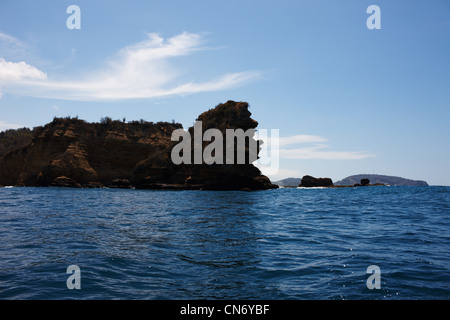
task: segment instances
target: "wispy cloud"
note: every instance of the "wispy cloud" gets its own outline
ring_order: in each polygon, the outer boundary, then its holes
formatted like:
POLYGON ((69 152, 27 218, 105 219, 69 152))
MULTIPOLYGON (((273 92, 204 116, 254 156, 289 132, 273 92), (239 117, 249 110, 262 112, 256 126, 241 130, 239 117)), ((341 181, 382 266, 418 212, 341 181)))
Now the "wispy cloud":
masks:
POLYGON ((214 77, 210 81, 199 82, 191 81, 182 83, 182 72, 173 65, 172 58, 189 55, 204 49, 202 45, 204 41, 202 35, 185 32, 170 38, 165 39, 154 33, 149 34, 145 40, 122 49, 114 56, 108 59, 104 66, 90 72, 85 77, 72 80, 65 80, 57 75, 48 75, 44 72, 23 62, 15 63, 2 60, 0 67, 0 84, 6 92, 45 98, 98 101, 103 100, 117 100, 141 98, 152 98, 176 95, 186 95, 201 92, 215 91, 227 89, 244 84, 260 77, 260 73, 256 71, 247 71, 225 74, 214 77), (13 67, 15 78, 10 74, 13 67))
POLYGON ((12 42, 16 43, 20 42, 19 40, 14 37, 4 33, 0 32, 0 40, 3 41, 12 42))
POLYGON ((24 127, 24 126, 19 125, 15 124, 11 124, 3 121, 0 121, 0 131, 4 131, 8 129, 16 129, 24 127))
POLYGON ((375 156, 372 153, 363 151, 328 151, 329 146, 325 145, 316 145, 314 146, 291 149, 280 149, 280 157, 287 159, 305 159, 328 160, 357 160, 369 158, 375 156))
MULTIPOLYGON (((330 146, 325 143, 329 140, 323 136, 301 134, 303 135, 298 135, 279 137, 279 157, 282 159, 291 159, 338 160, 357 160, 364 159, 375 156, 373 153, 365 151, 339 151, 329 150, 330 146)), ((270 137, 266 138, 262 147, 271 150, 275 144, 270 137)))
POLYGON ((297 135, 284 137, 280 137, 279 139, 279 143, 280 147, 290 145, 302 143, 318 143, 327 141, 327 139, 323 137, 315 135, 307 135, 303 134, 301 135, 297 135))
POLYGON ((1 48, 6 50, 7 49, 11 50, 22 49, 27 46, 23 43, 23 42, 16 38, 0 31, 0 46, 1 48))
POLYGON ((1 54, 0 58, 14 57, 21 60, 26 56, 30 57, 33 54, 30 54, 31 48, 27 44, 20 40, 12 36, 7 34, 0 31, 0 54, 1 54))

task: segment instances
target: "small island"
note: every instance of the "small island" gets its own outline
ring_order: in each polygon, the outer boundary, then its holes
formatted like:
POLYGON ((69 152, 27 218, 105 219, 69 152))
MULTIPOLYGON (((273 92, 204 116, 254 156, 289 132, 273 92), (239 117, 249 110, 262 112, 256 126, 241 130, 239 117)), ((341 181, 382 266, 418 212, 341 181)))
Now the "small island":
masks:
POLYGON ((303 187, 307 188, 314 187, 332 187, 333 185, 332 179, 328 178, 317 178, 307 175, 302 178, 300 183, 297 187, 303 187))
POLYGON ((385 184, 378 183, 376 184, 370 184, 370 180, 366 178, 360 179, 360 183, 356 183, 352 185, 337 185, 333 184, 332 179, 328 178, 317 178, 307 175, 302 178, 300 183, 297 187, 304 188, 320 187, 323 188, 342 188, 355 187, 378 186, 384 186, 385 184))
POLYGON ((281 187, 288 188, 300 187, 301 188, 312 188, 316 187, 323 188, 342 188, 355 187, 378 186, 428 186, 427 182, 419 180, 414 180, 393 176, 369 174, 358 174, 346 178, 333 183, 332 179, 328 178, 317 178, 307 175, 302 178, 289 178, 274 182, 281 187))

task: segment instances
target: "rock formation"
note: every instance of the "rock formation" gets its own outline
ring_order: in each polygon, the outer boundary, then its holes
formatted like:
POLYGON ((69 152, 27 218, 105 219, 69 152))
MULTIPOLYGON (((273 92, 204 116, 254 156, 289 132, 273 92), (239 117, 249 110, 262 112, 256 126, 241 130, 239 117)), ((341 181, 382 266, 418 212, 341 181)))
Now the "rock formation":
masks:
MULTIPOLYGON (((278 188, 251 163, 239 164, 215 164, 209 165, 204 163, 200 164, 188 164, 174 165, 170 159, 170 151, 156 158, 152 156, 138 164, 135 170, 135 186, 139 188, 175 188, 221 190, 260 190, 278 188)), ((240 129, 245 130, 257 128, 258 123, 251 118, 247 103, 229 101, 199 115, 196 121, 202 121, 202 132, 215 127, 221 132, 224 140, 223 145, 225 146, 226 129, 240 129)), ((191 141, 192 156, 194 154, 195 142, 191 141)), ((248 161, 250 150, 246 147, 246 158, 248 161)), ((187 130, 194 136, 194 126, 187 130)), ((203 142, 202 150, 207 146, 208 142, 203 142)), ((174 146, 174 142, 169 150, 174 146)))
MULTIPOLYGON (((34 129, 31 143, 8 153, 0 159, 0 185, 10 186, 32 186, 45 187, 49 186, 94 188, 98 187, 176 189, 255 190, 278 188, 251 163, 241 165, 201 164, 187 164, 175 165, 171 160, 171 151, 177 142, 171 141, 172 131, 182 128, 181 124, 163 122, 151 123, 143 121, 126 123, 105 118, 101 123, 88 123, 82 120, 67 118, 55 118, 52 123, 34 129)), ((203 121, 203 130, 213 127, 222 131, 240 128, 244 130, 257 127, 257 122, 251 118, 247 103, 230 101, 200 115, 197 120, 203 121)))
POLYGON ((307 175, 302 178, 302 179, 299 185, 299 187, 329 187, 333 186, 333 184, 332 179, 328 178, 317 178, 307 175))
POLYGON ((360 183, 362 186, 366 186, 370 184, 370 180, 366 178, 362 179, 361 179, 360 183))
POLYGON ((57 118, 46 126, 35 129, 31 144, 6 154, 0 161, 0 183, 5 185, 22 186, 75 186, 79 185, 84 187, 103 186, 111 186, 114 179, 133 179, 133 171, 137 163, 147 158, 149 154, 157 153, 162 148, 166 147, 170 141, 171 132, 182 126, 178 124, 134 122, 126 124, 119 121, 110 121, 102 123, 88 123, 82 120, 66 118, 57 118))

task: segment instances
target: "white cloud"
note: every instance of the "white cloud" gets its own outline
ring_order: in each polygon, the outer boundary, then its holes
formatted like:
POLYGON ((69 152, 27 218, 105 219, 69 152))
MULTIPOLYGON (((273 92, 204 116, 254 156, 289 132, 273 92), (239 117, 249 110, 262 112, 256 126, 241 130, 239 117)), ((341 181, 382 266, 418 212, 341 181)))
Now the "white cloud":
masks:
POLYGON ((4 85, 4 91, 37 97, 73 100, 88 100, 92 101, 163 97, 229 89, 260 77, 259 72, 249 71, 225 74, 204 82, 189 81, 183 83, 181 79, 182 73, 171 64, 171 58, 189 55, 196 51, 205 50, 201 46, 203 40, 201 35, 185 32, 168 39, 164 39, 156 34, 149 34, 147 39, 138 43, 121 49, 115 57, 109 59, 104 67, 91 72, 83 78, 71 80, 56 79, 49 75, 47 80, 43 72, 26 64, 14 67, 22 69, 17 74, 21 75, 20 81, 25 75, 29 75, 26 80, 18 82, 19 78, 13 78, 5 66, 10 62, 3 61, 3 66, 0 65, 0 74, 6 74, 15 81, 4 85))
POLYGON ((2 50, 2 52, 5 51, 17 53, 18 51, 22 51, 27 47, 23 42, 16 38, 7 34, 0 32, 0 47, 2 50))
POLYGON ((2 88, 6 86, 14 85, 22 83, 26 80, 44 80, 48 77, 46 74, 34 67, 24 62, 10 62, 6 61, 2 58, 0 58, 0 99, 3 95, 2 88))
POLYGON ((43 80, 47 79, 47 75, 41 71, 34 67, 29 65, 24 62, 8 62, 1 58, 0 59, 0 84, 5 83, 13 83, 21 81, 27 79, 36 79, 43 80))
MULTIPOLYGON (((296 159, 335 160, 356 160, 369 158, 375 156, 372 153, 364 151, 334 151, 328 150, 329 146, 323 143, 328 141, 328 139, 322 136, 301 134, 303 135, 298 135, 279 137, 278 144, 279 148, 278 150, 280 159, 296 159), (299 143, 304 146, 299 147, 299 143)), ((273 138, 268 136, 264 140, 262 147, 266 153, 271 151, 277 144, 272 141, 273 138)), ((262 154, 266 154, 263 151, 262 154)))
POLYGON ((33 55, 32 52, 33 50, 26 44, 20 40, 10 35, 4 33, 0 31, 0 54, 1 54, 0 58, 8 59, 12 57, 16 60, 25 60, 33 55))
POLYGON ((305 134, 289 136, 282 137, 278 137, 276 143, 273 141, 274 137, 269 135, 269 133, 265 136, 261 137, 263 141, 263 147, 271 148, 272 144, 276 145, 280 147, 286 147, 292 145, 301 144, 326 142, 328 140, 323 137, 315 135, 307 135, 305 134))
POLYGON ((329 146, 321 143, 329 140, 321 136, 313 135, 297 135, 281 137, 277 138, 278 130, 271 132, 271 136, 257 136, 256 139, 262 139, 264 142, 259 154, 260 158, 253 164, 260 169, 263 174, 267 176, 273 181, 279 180, 289 177, 300 177, 304 175, 301 171, 280 168, 283 161, 290 160, 360 160, 375 156, 374 154, 363 151, 336 151, 328 150, 329 146))
POLYGON ((19 126, 21 125, 7 123, 3 121, 0 121, 0 131, 4 131, 8 129, 15 129, 22 128, 25 126, 19 126))
POLYGON ((279 140, 279 144, 280 146, 284 146, 301 143, 314 143, 323 142, 327 141, 327 139, 320 136, 312 135, 308 135, 302 134, 304 135, 297 135, 284 137, 280 137, 279 140))
POLYGON ((293 149, 280 149, 280 158, 291 159, 299 159, 332 160, 357 160, 369 158, 375 156, 369 152, 359 151, 331 151, 323 150, 329 147, 325 145, 313 145, 315 146, 293 149))
POLYGON ((11 36, 4 33, 0 32, 0 39, 1 41, 17 43, 22 43, 19 40, 11 36))

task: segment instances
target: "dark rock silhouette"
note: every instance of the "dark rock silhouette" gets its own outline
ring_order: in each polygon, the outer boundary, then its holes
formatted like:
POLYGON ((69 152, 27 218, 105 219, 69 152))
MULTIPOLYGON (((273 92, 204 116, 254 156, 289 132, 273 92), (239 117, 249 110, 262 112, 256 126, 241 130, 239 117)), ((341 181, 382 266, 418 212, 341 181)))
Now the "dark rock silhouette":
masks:
POLYGON ((366 178, 363 179, 362 178, 360 182, 361 186, 365 186, 370 184, 370 180, 366 178))
POLYGON ((299 187, 329 187, 333 186, 333 184, 332 179, 328 178, 317 178, 307 175, 302 178, 302 179, 299 185, 299 187))
POLYGON ((134 187, 132 186, 131 182, 127 179, 121 179, 117 178, 117 179, 112 180, 111 185, 108 187, 113 188, 130 189, 134 187))
POLYGON ((23 128, 19 129, 10 129, 0 133, 0 159, 6 154, 14 150, 18 149, 27 145, 31 143, 32 138, 33 134, 33 131, 27 128, 23 128))
MULTIPOLYGON (((135 176, 134 183, 137 188, 174 188, 220 190, 260 190, 278 188, 252 164, 248 161, 251 151, 246 145, 245 152, 245 164, 217 164, 209 165, 204 163, 200 164, 188 164, 174 165, 170 160, 170 150, 178 142, 174 142, 168 152, 159 154, 157 158, 153 156, 138 164, 134 172, 135 176)), ((225 138, 227 129, 240 129, 245 130, 257 128, 258 123, 252 119, 246 102, 239 102, 229 101, 203 113, 196 120, 202 122, 202 133, 211 128, 217 129, 222 133, 224 149, 226 144, 225 138)), ((195 140, 191 139, 191 154, 193 163, 195 140)), ((194 136, 194 126, 188 129, 192 137, 194 136)), ((208 142, 202 142, 201 150, 208 146, 208 142)))
POLYGON ((67 118, 58 118, 43 127, 34 130, 31 143, 26 146, 6 154, 0 161, 0 184, 16 186, 59 186, 57 178, 62 177, 69 178, 84 187, 105 186, 110 186, 113 180, 118 178, 132 180, 133 176, 133 171, 137 163, 147 158, 149 154, 155 153, 162 146, 167 146, 170 141, 171 132, 182 125, 163 123, 131 123, 127 124, 117 121, 111 121, 107 123, 88 123, 82 120, 67 118))
POLYGON ((50 185, 50 186, 55 187, 78 188, 82 188, 82 186, 77 182, 70 178, 63 176, 59 177, 57 177, 50 185))
MULTIPOLYGON (((0 184, 9 186, 70 187, 96 188, 101 187, 159 189, 258 190, 276 188, 253 164, 231 165, 184 164, 178 165, 173 164, 170 157, 172 148, 178 143, 171 140, 172 131, 182 128, 181 124, 164 122, 152 123, 141 120, 126 123, 106 117, 99 123, 90 123, 74 118, 56 118, 49 124, 34 129, 31 143, 7 153, 0 160, 0 184)), ((203 121, 203 131, 213 127, 223 132, 227 129, 244 129, 257 127, 257 122, 251 118, 247 103, 229 101, 200 115, 198 119, 203 121)))

